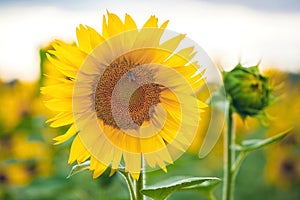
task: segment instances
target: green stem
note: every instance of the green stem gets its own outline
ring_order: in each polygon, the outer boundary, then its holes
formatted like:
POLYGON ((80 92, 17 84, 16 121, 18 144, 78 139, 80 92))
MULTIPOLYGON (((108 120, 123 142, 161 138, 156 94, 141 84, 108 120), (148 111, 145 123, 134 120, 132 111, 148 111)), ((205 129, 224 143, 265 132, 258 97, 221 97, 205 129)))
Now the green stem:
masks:
POLYGON ((144 200, 144 196, 140 191, 144 188, 145 184, 145 163, 143 155, 142 157, 141 165, 141 170, 139 178, 136 183, 136 199, 139 200, 144 200))
POLYGON ((242 151, 238 156, 233 166, 232 167, 231 172, 234 176, 234 178, 237 174, 242 163, 242 162, 246 156, 247 154, 246 152, 242 151))
POLYGON ((226 133, 224 137, 224 177, 223 194, 222 199, 225 200, 233 200, 234 179, 234 177, 231 171, 231 169, 235 159, 235 152, 233 148, 232 147, 235 143, 235 135, 233 129, 233 122, 232 109, 230 103, 228 106, 228 110, 226 118, 227 124, 226 133))
POLYGON ((216 199, 212 191, 210 191, 208 195, 209 199, 210 200, 216 200, 216 199))
POLYGON ((130 178, 130 176, 127 172, 126 179, 130 193, 131 200, 136 200, 135 196, 134 189, 132 182, 130 178))
POLYGON ((239 171, 241 165, 244 159, 247 155, 247 152, 243 152, 242 150, 238 156, 234 164, 231 169, 232 178, 232 182, 234 185, 236 177, 239 171))
POLYGON ((136 200, 136 198, 135 194, 134 189, 131 178, 130 177, 129 173, 125 172, 118 171, 121 173, 119 174, 122 174, 126 181, 129 191, 130 195, 130 199, 132 200, 136 200))

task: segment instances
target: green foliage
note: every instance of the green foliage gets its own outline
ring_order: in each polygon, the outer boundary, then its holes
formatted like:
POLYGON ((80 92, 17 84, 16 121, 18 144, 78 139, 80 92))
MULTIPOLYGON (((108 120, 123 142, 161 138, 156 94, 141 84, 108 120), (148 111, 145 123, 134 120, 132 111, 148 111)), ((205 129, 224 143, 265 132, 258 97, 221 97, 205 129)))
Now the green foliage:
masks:
POLYGON ((238 151, 242 151, 247 152, 255 150, 260 149, 266 146, 274 143, 282 139, 289 133, 290 129, 288 129, 272 137, 264 139, 256 139, 244 140, 241 145, 235 145, 233 148, 238 151))
POLYGON ((211 191, 220 181, 220 179, 219 178, 209 177, 174 177, 172 178, 167 180, 165 185, 161 183, 160 185, 146 188, 141 191, 143 194, 152 198, 155 200, 162 200, 167 198, 168 196, 177 191, 184 190, 202 191, 207 192, 211 191))
POLYGON ((68 176, 66 177, 69 178, 74 175, 83 171, 91 169, 90 168, 90 161, 86 161, 86 162, 81 163, 73 166, 68 176))

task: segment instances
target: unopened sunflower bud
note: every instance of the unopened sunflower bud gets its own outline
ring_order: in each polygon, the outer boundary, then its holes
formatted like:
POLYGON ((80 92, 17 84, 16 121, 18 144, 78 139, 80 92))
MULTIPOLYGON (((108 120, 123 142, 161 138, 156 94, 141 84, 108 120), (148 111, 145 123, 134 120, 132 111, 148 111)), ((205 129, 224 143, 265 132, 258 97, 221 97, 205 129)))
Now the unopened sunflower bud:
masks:
POLYGON ((247 116, 254 116, 258 115, 263 112, 264 108, 269 105, 270 101, 270 96, 271 90, 268 85, 268 78, 261 75, 258 69, 258 65, 247 68, 243 67, 240 63, 234 69, 228 72, 224 72, 223 77, 224 81, 225 89, 231 101, 231 105, 232 105, 235 112, 237 112, 243 119, 247 116))

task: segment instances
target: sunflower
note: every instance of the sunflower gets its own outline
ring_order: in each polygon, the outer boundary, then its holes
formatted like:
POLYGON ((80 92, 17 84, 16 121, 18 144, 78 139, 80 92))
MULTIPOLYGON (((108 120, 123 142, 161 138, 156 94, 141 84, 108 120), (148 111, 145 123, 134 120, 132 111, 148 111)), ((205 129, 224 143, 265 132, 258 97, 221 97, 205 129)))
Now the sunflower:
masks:
POLYGON ((0 104, 2 105, 0 108, 0 124, 1 132, 0 134, 4 133, 8 133, 15 129, 22 120, 24 118, 30 115, 32 110, 31 102, 33 101, 36 87, 35 83, 27 83, 21 82, 17 80, 13 80, 9 82, 2 82, 0 79, 0 104), (10 113, 9 115, 6 113, 10 113))
POLYGON ((90 170, 94 172, 94 178, 98 177, 110 166, 114 173, 121 165, 137 180, 143 165, 143 159, 151 169, 157 166, 166 171, 166 165, 170 164, 184 152, 191 143, 197 130, 202 110, 206 105, 196 97, 195 93, 205 82, 197 61, 193 60, 197 52, 193 46, 178 48, 185 38, 184 34, 176 34, 166 30, 168 20, 158 27, 158 19, 152 15, 140 30, 130 15, 126 14, 124 22, 115 14, 107 12, 107 16, 103 15, 102 35, 89 26, 79 25, 76 31, 78 44, 67 44, 61 41, 52 42, 54 50, 48 51, 47 58, 65 78, 55 78, 60 83, 43 87, 40 91, 51 98, 45 103, 48 108, 58 113, 48 121, 52 127, 71 126, 65 134, 55 138, 57 145, 64 142, 75 135, 70 151, 69 163, 76 162, 80 163, 90 159, 90 170))
POLYGON ((265 71, 275 88, 274 92, 278 98, 278 100, 266 110, 270 117, 269 122, 269 127, 266 134, 269 136, 274 136, 277 132, 288 129, 293 128, 284 139, 266 149, 266 161, 265 174, 268 181, 278 187, 285 188, 295 186, 300 183, 300 155, 299 151, 300 139, 299 135, 300 129, 299 123, 300 121, 300 109, 299 80, 300 80, 299 75, 291 74, 274 69, 269 69, 265 71))

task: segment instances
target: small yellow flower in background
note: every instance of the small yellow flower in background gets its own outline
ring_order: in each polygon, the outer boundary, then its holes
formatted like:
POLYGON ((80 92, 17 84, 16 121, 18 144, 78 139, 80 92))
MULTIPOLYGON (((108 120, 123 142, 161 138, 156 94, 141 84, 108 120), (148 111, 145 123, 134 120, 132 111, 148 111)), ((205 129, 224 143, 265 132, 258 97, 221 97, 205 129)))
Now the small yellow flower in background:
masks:
MULTIPOLYGON (((39 88, 37 82, 24 82, 17 80, 12 80, 8 82, 2 82, 0 79, 0 102, 2 106, 0 108, 0 186, 23 186, 30 183, 34 178, 49 176, 52 169, 52 156, 50 151, 44 143, 40 140, 41 136, 40 133, 44 131, 43 127, 38 124, 40 118, 45 113, 41 113, 41 110, 36 108, 36 104, 40 104, 38 96, 39 92, 39 88), (39 135, 36 141, 35 134, 39 135)), ((44 134, 42 136, 44 139, 44 134)))
POLYGON ((0 137, 0 148, 1 152, 0 161, 0 184, 16 186, 14 185, 25 185, 30 183, 34 178, 39 177, 46 177, 50 175, 52 170, 52 155, 50 151, 44 143, 40 141, 29 141, 27 138, 28 136, 22 132, 14 132, 14 134, 9 135, 0 137), (9 159, 16 161, 14 162, 10 162, 9 159))
POLYGON ((102 33, 101 35, 90 27, 81 25, 76 29, 78 45, 72 45, 56 40, 52 45, 55 50, 49 51, 48 59, 64 77, 51 77, 60 83, 42 87, 41 92, 51 98, 44 104, 58 114, 49 120, 50 126, 55 127, 70 125, 69 129, 65 134, 55 138, 57 144, 64 142, 75 135, 70 152, 69 163, 76 161, 80 163, 90 158, 90 170, 94 170, 94 178, 99 177, 110 165, 113 173, 121 164, 125 164, 125 169, 137 180, 142 167, 142 156, 151 168, 158 166, 166 171, 166 165, 171 163, 183 153, 191 143, 198 128, 200 113, 206 105, 197 99, 195 92, 205 83, 197 63, 192 60, 196 53, 193 47, 178 49, 186 35, 173 35, 167 39, 162 37, 166 32, 167 20, 159 27, 157 17, 151 16, 139 31, 132 17, 126 14, 124 23, 117 15, 108 12, 103 18, 102 33))
POLYGON ((299 138, 298 133, 299 135, 299 127, 294 131, 298 131, 293 133, 289 133, 288 137, 286 138, 277 145, 267 150, 267 160, 266 164, 265 171, 266 180, 273 185, 282 188, 287 188, 298 185, 300 182, 300 155, 297 151, 300 145, 299 138))
POLYGON ((289 129, 291 126, 293 128, 284 139, 277 144, 270 146, 266 151, 267 158, 265 172, 267 180, 271 183, 279 187, 284 188, 295 186, 300 183, 300 155, 299 151, 300 141, 300 106, 299 83, 299 77, 293 77, 294 75, 290 75, 287 73, 272 69, 270 69, 263 72, 268 76, 271 83, 274 87, 274 93, 278 96, 277 101, 266 109, 266 111, 270 117, 268 121, 269 125, 267 132, 267 136, 272 136, 278 132, 289 129))
POLYGON ((15 129, 15 128, 20 122, 23 118, 30 115, 32 107, 31 101, 32 102, 35 96, 36 85, 33 83, 26 83, 15 80, 8 82, 2 82, 0 79, 0 105, 1 103, 0 110, 0 124, 1 132, 4 133, 9 132, 15 129))
POLYGON ((0 172, 1 181, 1 184, 18 185, 24 185, 28 184, 31 180, 31 177, 29 173, 28 174, 26 168, 24 168, 24 165, 17 163, 16 164, 12 164, 8 166, 2 168, 0 172))

